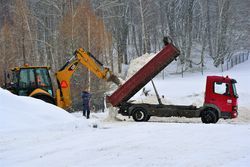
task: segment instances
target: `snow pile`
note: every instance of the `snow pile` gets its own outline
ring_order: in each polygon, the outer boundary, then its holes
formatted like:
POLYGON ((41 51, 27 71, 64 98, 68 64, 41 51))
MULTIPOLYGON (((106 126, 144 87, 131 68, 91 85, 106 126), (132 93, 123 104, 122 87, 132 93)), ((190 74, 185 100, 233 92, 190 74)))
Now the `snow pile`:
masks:
POLYGON ((46 128, 54 129, 55 128, 71 128, 86 127, 87 122, 76 118, 66 111, 58 107, 53 105, 34 98, 28 97, 18 96, 14 95, 8 91, 0 88, 0 116, 1 114, 0 120, 1 124, 0 125, 0 131, 24 130, 29 130, 33 129, 34 130, 46 128))

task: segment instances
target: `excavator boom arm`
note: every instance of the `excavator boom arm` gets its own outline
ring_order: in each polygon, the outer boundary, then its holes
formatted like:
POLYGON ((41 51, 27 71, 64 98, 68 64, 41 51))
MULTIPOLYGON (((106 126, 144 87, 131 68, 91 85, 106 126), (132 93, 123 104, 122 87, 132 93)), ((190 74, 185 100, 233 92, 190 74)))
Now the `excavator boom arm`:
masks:
POLYGON ((56 77, 58 84, 58 88, 56 91, 56 97, 57 105, 60 107, 64 108, 68 108, 71 106, 72 102, 70 92, 70 80, 72 76, 78 67, 79 64, 81 64, 88 69, 98 77, 98 78, 103 79, 109 82, 109 81, 113 82, 119 86, 120 85, 120 81, 117 76, 113 75, 109 68, 103 66, 92 54, 85 51, 85 50, 81 48, 76 50, 73 57, 56 73, 56 77))
POLYGON ((92 54, 87 52, 81 48, 75 51, 76 60, 77 58, 81 64, 87 68, 92 72, 99 78, 101 79, 108 80, 112 74, 110 70, 102 65, 92 54))

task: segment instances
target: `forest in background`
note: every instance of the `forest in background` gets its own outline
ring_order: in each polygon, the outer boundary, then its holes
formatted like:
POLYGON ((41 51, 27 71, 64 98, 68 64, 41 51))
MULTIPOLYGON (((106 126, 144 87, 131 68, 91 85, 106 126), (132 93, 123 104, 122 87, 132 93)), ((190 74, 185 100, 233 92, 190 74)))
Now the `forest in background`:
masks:
MULTIPOLYGON (((122 64, 129 64, 130 60, 146 53, 155 52, 159 51, 163 46, 162 40, 164 36, 169 36, 176 46, 181 50, 181 54, 178 60, 178 65, 183 72, 198 65, 202 70, 206 62, 205 53, 210 56, 213 61, 215 67, 219 67, 231 59, 236 52, 250 50, 250 19, 248 19, 250 6, 249 0, 0 0, 0 85, 4 84, 4 71, 13 67, 25 64, 50 66, 52 79, 54 73, 63 66, 75 50, 81 47, 89 51, 104 64, 117 74, 123 74, 122 64), (191 52, 198 46, 200 49, 200 53, 194 57, 191 52)), ((106 83, 87 71, 85 67, 80 67, 78 71, 72 78, 72 92, 75 110, 81 106, 80 91, 87 85, 93 94, 93 104, 97 109, 101 108, 103 94, 106 90, 106 83)))

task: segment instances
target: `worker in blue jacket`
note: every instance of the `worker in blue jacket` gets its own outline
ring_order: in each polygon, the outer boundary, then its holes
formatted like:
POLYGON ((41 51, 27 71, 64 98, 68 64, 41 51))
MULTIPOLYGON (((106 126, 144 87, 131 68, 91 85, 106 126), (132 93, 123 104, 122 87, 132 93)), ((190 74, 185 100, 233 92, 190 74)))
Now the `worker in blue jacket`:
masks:
POLYGON ((83 116, 84 116, 88 119, 89 119, 90 111, 90 101, 91 95, 87 90, 83 90, 85 91, 82 91, 82 95, 83 105, 83 116))

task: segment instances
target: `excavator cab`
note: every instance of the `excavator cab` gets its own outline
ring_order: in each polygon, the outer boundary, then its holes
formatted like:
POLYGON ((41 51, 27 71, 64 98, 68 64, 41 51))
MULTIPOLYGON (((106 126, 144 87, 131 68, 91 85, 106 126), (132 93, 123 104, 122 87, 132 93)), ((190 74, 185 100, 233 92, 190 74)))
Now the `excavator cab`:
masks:
POLYGON ((12 69, 12 78, 11 78, 9 83, 7 83, 6 88, 16 95, 27 96, 33 96, 35 91, 36 92, 35 94, 40 93, 40 92, 36 90, 40 89, 43 93, 46 92, 52 97, 54 96, 53 91, 53 89, 51 79, 49 73, 49 67, 29 66, 25 65, 27 66, 21 67, 17 67, 12 69))

